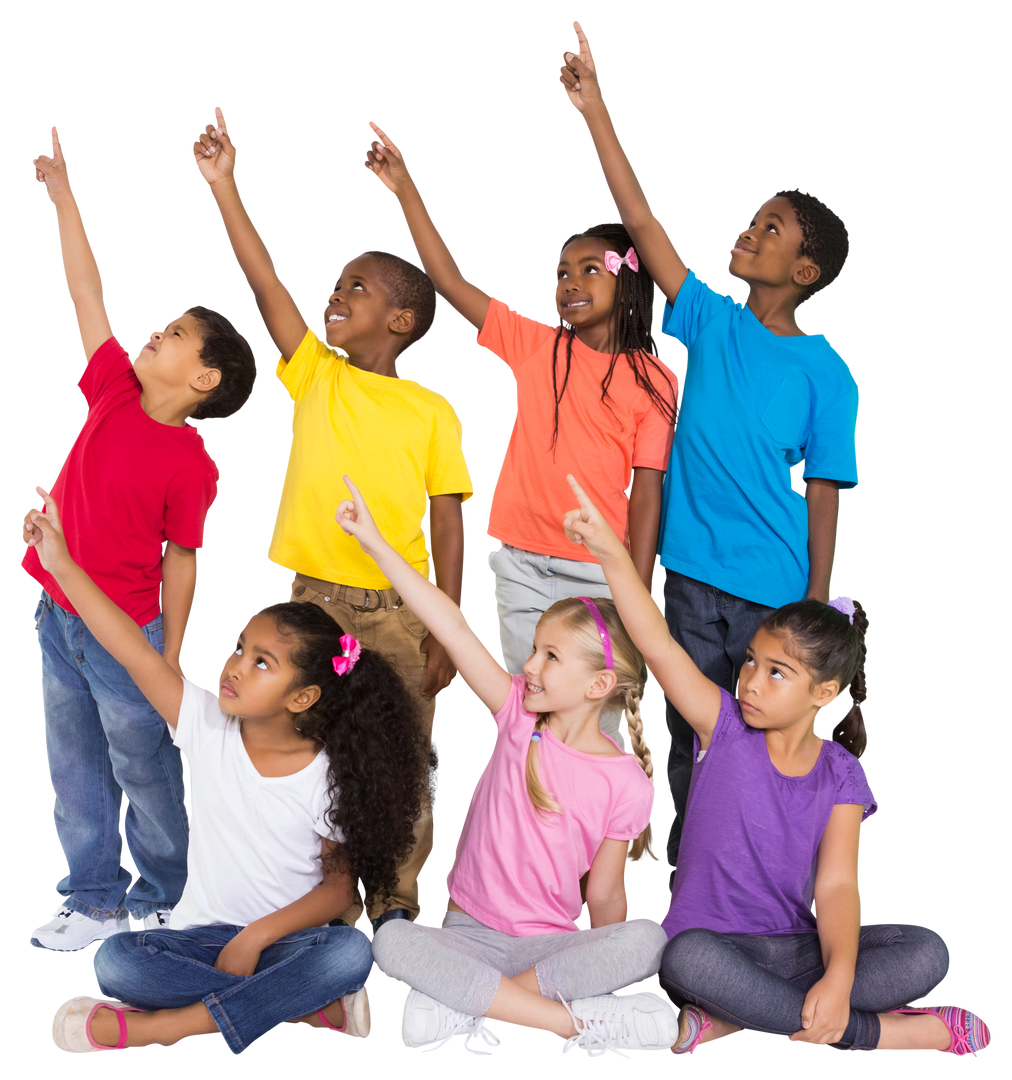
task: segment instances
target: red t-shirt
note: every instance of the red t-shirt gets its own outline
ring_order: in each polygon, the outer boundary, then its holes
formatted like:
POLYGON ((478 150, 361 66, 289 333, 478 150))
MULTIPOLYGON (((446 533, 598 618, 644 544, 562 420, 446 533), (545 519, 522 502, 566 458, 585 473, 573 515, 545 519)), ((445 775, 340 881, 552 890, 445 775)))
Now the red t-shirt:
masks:
MULTIPOLYGON (((89 405, 88 417, 51 491, 58 504, 69 553, 110 599, 142 626, 159 615, 162 549, 165 540, 190 548, 201 547, 205 514, 216 496, 217 470, 194 427, 165 425, 150 418, 141 407, 141 387, 127 354, 113 337, 94 351, 79 385, 89 405)), ((22 564, 61 608, 77 614, 56 582, 42 566, 35 548, 29 548, 22 564)))
MULTIPOLYGON (((580 561, 596 561, 586 548, 566 540, 562 523, 565 513, 577 504, 566 477, 571 472, 620 538, 628 542, 628 488, 634 467, 666 470, 674 429, 638 384, 626 357, 617 358, 606 401, 602 402, 602 383, 613 358, 574 339, 568 385, 559 407, 558 440, 552 453, 555 401, 552 379, 552 360, 556 329, 518 315, 501 302, 493 299, 477 341, 509 363, 517 381, 517 417, 493 498, 488 533, 512 546, 540 554, 580 561)), ((659 369, 649 366, 651 384, 672 403, 677 399, 677 377, 654 357, 659 369)), ((558 379, 560 387, 565 376, 567 335, 563 333, 558 352, 558 379)))

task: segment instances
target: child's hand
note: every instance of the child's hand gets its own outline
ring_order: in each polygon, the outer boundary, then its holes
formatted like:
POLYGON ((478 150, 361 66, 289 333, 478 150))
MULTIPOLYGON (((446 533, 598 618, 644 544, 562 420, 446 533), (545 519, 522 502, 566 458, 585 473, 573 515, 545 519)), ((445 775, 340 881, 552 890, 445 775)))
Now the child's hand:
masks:
POLYGON ((789 1036, 792 1041, 804 1041, 823 1044, 839 1042, 847 1027, 850 1011, 850 990, 842 988, 825 976, 812 986, 806 995, 801 1012, 802 1029, 789 1036))
POLYGON ((336 520, 345 533, 355 537, 364 551, 371 556, 386 542, 377 527, 359 490, 346 474, 343 479, 352 494, 352 500, 344 500, 337 509, 336 520))
POLYGON ((381 141, 373 141, 371 150, 367 152, 367 160, 364 165, 376 174, 385 185, 396 194, 403 190, 411 181, 399 150, 382 130, 374 123, 370 121, 370 126, 381 141))
POLYGON ((41 156, 32 161, 35 167, 37 180, 46 184, 48 194, 53 201, 70 190, 65 162, 59 142, 56 128, 52 127, 52 138, 53 152, 52 157, 41 156))
POLYGON ((193 151, 199 170, 206 181, 212 185, 218 181, 230 178, 233 174, 236 152, 229 138, 221 109, 215 108, 217 126, 206 126, 206 133, 200 136, 198 141, 193 144, 193 151))
POLYGON ((567 479, 579 501, 580 507, 567 513, 563 524, 567 538, 586 547, 596 558, 601 559, 610 553, 623 550, 622 544, 607 522, 572 476, 568 474, 567 479))
POLYGON ((219 953, 214 964, 215 969, 236 976, 252 976, 255 972, 262 950, 248 937, 244 937, 244 930, 237 935, 228 942, 219 953))
POLYGON ((577 34, 580 51, 578 56, 569 51, 564 54, 565 65, 561 70, 560 80, 566 89, 571 101, 579 111, 583 112, 590 103, 602 100, 594 63, 587 40, 579 23, 573 22, 577 34))
POLYGON ((68 565, 73 565, 65 541, 57 507, 53 497, 40 487, 35 490, 44 499, 44 511, 31 510, 24 516, 23 537, 27 545, 36 547, 42 566, 56 576, 58 571, 68 565))

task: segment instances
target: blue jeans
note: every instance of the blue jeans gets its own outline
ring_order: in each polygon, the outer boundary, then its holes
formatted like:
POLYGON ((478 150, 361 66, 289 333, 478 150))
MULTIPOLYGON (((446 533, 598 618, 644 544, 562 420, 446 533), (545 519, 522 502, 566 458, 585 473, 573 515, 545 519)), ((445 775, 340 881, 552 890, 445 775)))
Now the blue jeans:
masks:
POLYGON ((214 925, 181 931, 164 930, 117 934, 103 941, 95 957, 95 970, 102 993, 145 1010, 181 1008, 202 1000, 233 1053, 239 1053, 254 1040, 281 1022, 316 1012, 337 999, 362 988, 373 963, 368 937, 349 926, 313 928, 290 934, 263 951, 253 976, 235 976, 216 969, 213 965, 222 948, 243 928, 236 926, 214 925))
MULTIPOLYGON (((172 742, 165 722, 148 703, 127 672, 94 638, 78 615, 69 614, 44 592, 35 616, 43 660, 43 692, 50 773, 56 794, 55 815, 57 831, 70 871, 57 885, 67 907, 90 917, 108 917, 125 909, 138 918, 177 903, 185 883, 188 830, 180 754, 172 742), (130 873, 119 864, 122 846, 118 817, 124 791, 129 801, 125 822, 126 840, 140 876, 129 890, 130 873)), ((153 646, 162 651, 162 621, 160 615, 142 629, 153 646)))
MULTIPOLYGON (((715 587, 690 578, 671 570, 666 570, 665 591, 665 616, 669 631, 706 677, 733 694, 749 643, 763 620, 773 609, 729 594, 715 587)), ((671 740, 667 770, 676 815, 669 834, 667 849, 668 862, 675 867, 685 815, 693 762, 693 729, 671 703, 666 702, 666 718, 671 740)))
MULTIPOLYGON (((789 1035, 801 1029, 801 1011, 806 993, 824 974, 818 933, 759 936, 717 933, 702 928, 683 931, 669 941, 662 958, 659 982, 678 1006, 691 1002, 736 1025, 754 1030, 789 1035)), ((948 955, 944 942, 929 929, 902 925, 861 926, 849 1021, 841 1042, 832 1044, 841 1049, 875 1049, 880 1035, 879 1013, 890 1011, 926 995, 947 973, 948 955)))

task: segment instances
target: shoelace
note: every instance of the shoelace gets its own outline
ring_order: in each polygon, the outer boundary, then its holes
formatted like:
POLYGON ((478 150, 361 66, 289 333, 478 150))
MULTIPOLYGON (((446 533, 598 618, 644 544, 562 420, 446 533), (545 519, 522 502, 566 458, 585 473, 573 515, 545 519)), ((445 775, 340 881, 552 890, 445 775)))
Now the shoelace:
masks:
POLYGON ((456 1018, 452 1022, 446 1035, 439 1043, 424 1052, 429 1052, 440 1049, 456 1035, 467 1031, 467 1037, 465 1041, 465 1049, 474 1054, 482 1056, 489 1056, 491 1052, 472 1048, 469 1044, 473 1038, 480 1037, 488 1046, 493 1047, 500 1045, 500 1039, 484 1027, 486 1017, 482 1016, 475 1017, 458 1011, 456 1018))
POLYGON ((969 1038, 970 1033, 960 1024, 957 1022, 949 1025, 952 1038, 951 1052, 958 1054, 963 1054, 970 1053, 974 1056, 977 1056, 969 1038))
POLYGON ((559 998, 573 1021, 577 1034, 567 1039, 562 1053, 567 1053, 573 1046, 586 1049, 589 1056, 599 1056, 610 1050, 627 1058, 614 1044, 618 1039, 629 1036, 622 1015, 592 1013, 588 1016, 581 1016, 579 1024, 571 1007, 559 993, 559 998))

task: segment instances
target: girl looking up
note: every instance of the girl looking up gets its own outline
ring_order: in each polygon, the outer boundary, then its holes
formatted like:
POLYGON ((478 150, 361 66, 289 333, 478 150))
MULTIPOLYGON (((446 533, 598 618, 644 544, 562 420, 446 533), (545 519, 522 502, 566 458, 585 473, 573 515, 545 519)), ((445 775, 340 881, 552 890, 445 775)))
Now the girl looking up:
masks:
MULTIPOLYGON (((465 280, 432 222, 397 149, 377 125, 371 125, 381 141, 373 142, 366 164, 398 198, 425 269, 438 292, 479 330, 478 342, 506 361, 517 379, 517 417, 493 499, 488 532, 503 543, 489 558, 494 571, 504 660, 510 674, 521 672, 538 618, 554 601, 583 594, 608 595, 599 565, 589 553, 568 548, 557 524, 571 499, 565 476, 575 470, 594 479, 592 493, 612 526, 628 546, 640 576, 649 588, 657 546, 663 477, 671 446, 677 396, 677 378, 657 360, 651 331, 654 285, 622 224, 605 224, 570 237, 562 247, 557 271, 556 306, 561 322, 555 328, 521 316, 465 280)), ((620 714, 606 710, 602 730, 617 735, 620 714)))
POLYGON ((815 598, 789 604, 769 614, 753 636, 738 680, 737 699, 705 677, 671 635, 616 535, 580 487, 570 478, 581 507, 565 517, 566 534, 599 557, 624 624, 665 693, 695 731, 694 765, 680 857, 664 927, 670 939, 661 962, 661 984, 681 1009, 675 1053, 691 1052, 697 1044, 746 1028, 789 1035, 792 1040, 832 1044, 839 1048, 934 1048, 960 1054, 978 1050, 989 1042, 988 1028, 973 1013, 952 1007, 906 1009, 907 1003, 928 993, 946 974, 948 959, 944 943, 932 931, 905 925, 860 926, 857 863, 859 825, 877 807, 857 758, 866 746, 862 714, 866 618, 861 606, 843 598, 828 606, 815 598), (855 705, 827 742, 814 734, 814 718, 849 684, 855 705))
POLYGON ((653 794, 649 751, 643 743, 638 707, 646 671, 608 600, 583 597, 556 602, 539 620, 523 673, 511 676, 488 654, 454 602, 425 580, 383 539, 353 483, 345 477, 355 501, 341 503, 337 520, 376 561, 403 598, 444 645, 461 675, 494 716, 498 731, 495 749, 474 793, 448 881, 450 904, 441 930, 402 920, 386 922, 374 935, 373 954, 382 971, 411 985, 404 1012, 403 1037, 407 1046, 423 1046, 462 1033, 498 1042, 483 1026, 485 1016, 548 1030, 592 1051, 619 1047, 667 1049, 675 1038, 675 1015, 664 1001, 648 993, 615 998, 610 992, 656 972, 665 938, 660 926, 644 919, 627 923, 623 869, 630 840, 635 859, 645 847, 653 794), (626 755, 598 727, 603 707, 624 707, 636 756, 626 755), (592 929, 579 932, 574 924, 582 909, 581 880, 584 875, 592 929))
POLYGON ((368 938, 348 925, 327 926, 349 906, 356 877, 381 894, 394 886, 397 867, 410 849, 423 794, 425 750, 403 682, 379 654, 363 649, 316 605, 286 603, 267 608, 250 620, 223 669, 217 694, 201 690, 175 672, 136 626, 70 558, 52 497, 40 489, 49 512, 30 512, 28 541, 71 600, 92 635, 120 662, 167 724, 190 766, 193 807, 186 886, 166 929, 114 935, 102 943, 94 962, 101 991, 119 1000, 71 999, 56 1014, 53 1038, 62 1049, 74 1052, 173 1043, 185 1036, 220 1031, 235 1054, 272 1027, 290 1019, 363 1037, 369 1033, 369 1005, 363 985, 372 963, 368 938))

